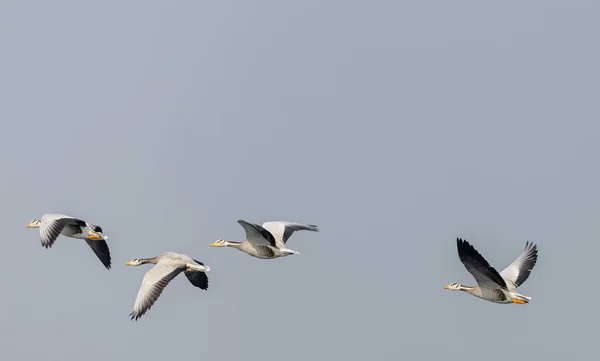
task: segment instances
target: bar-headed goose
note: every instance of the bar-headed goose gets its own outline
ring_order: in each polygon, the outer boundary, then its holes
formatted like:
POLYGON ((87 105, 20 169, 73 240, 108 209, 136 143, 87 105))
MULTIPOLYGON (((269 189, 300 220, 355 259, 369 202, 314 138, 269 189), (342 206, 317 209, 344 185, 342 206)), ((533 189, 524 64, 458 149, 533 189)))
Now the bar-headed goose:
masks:
POLYGON ((535 265, 537 260, 537 245, 527 242, 524 251, 514 262, 501 272, 499 273, 465 240, 458 238, 457 243, 459 258, 466 268, 473 276, 479 286, 467 286, 457 283, 452 283, 444 287, 446 289, 467 292, 474 296, 496 303, 507 303, 526 304, 530 302, 531 298, 515 292, 516 288, 526 281, 535 265))
POLYGON ((26 228, 39 228, 41 243, 46 248, 51 248, 59 235, 80 239, 84 239, 107 269, 111 269, 111 258, 109 249, 106 240, 108 237, 104 235, 101 227, 67 215, 59 214, 44 214, 40 220, 33 220, 28 224, 26 228))
POLYGON ((186 276, 192 285, 204 290, 208 290, 208 278, 205 272, 211 271, 209 267, 185 254, 167 252, 152 258, 138 259, 134 259, 125 264, 128 266, 137 266, 148 263, 156 265, 148 271, 143 278, 141 286, 134 304, 133 311, 129 316, 133 319, 137 320, 149 310, 159 297, 170 281, 183 271, 186 276))
POLYGON ((252 256, 263 259, 272 259, 287 256, 293 254, 300 254, 297 251, 290 249, 285 246, 288 239, 295 231, 304 230, 319 232, 318 226, 314 225, 282 221, 277 221, 265 222, 262 226, 242 220, 237 221, 244 229, 246 233, 246 240, 242 242, 229 241, 220 239, 209 245, 212 247, 232 247, 242 251, 252 256))

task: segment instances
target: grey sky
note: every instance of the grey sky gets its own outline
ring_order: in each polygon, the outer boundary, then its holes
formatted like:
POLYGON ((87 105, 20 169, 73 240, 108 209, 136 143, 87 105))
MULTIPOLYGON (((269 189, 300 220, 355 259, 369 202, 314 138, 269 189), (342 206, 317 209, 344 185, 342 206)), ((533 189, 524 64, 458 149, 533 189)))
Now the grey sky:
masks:
POLYGON ((0 7, 0 96, 2 185, 3 285, 0 300, 0 358, 8 360, 101 360, 142 359, 280 360, 333 359, 337 360, 458 359, 465 351, 504 361, 513 351, 521 358, 570 355, 579 360, 595 351, 598 291, 595 277, 600 231, 598 85, 600 81, 598 40, 600 3, 591 1, 504 2, 500 4, 470 2, 306 1, 165 1, 43 2, 3 1, 0 7), (528 239, 539 243, 539 264, 519 291, 533 299, 529 306, 499 305, 442 289, 448 282, 475 283, 457 257, 455 237, 466 238, 499 270, 517 258, 528 239), (184 252, 211 266, 209 291, 200 291, 180 276, 170 284, 152 309, 135 324, 128 317, 147 266, 124 267, 131 258, 154 256, 165 251, 184 252), (301 255, 262 261, 232 249, 213 249, 208 244, 219 238, 244 240, 240 217, 249 221, 288 220, 319 224, 321 233, 299 232, 289 242, 301 255), (37 230, 24 229, 27 222, 47 212, 63 212, 103 226, 113 257, 113 269, 107 272, 84 242, 61 237, 50 251, 41 246, 37 230))

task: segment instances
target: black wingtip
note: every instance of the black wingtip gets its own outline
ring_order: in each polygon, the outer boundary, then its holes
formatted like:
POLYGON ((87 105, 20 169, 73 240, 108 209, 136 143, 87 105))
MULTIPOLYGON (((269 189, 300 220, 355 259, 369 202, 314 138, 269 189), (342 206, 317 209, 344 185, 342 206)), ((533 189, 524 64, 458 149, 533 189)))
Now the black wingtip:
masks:
POLYGON ((525 252, 529 252, 531 258, 536 261, 537 261, 538 255, 538 249, 537 245, 532 242, 531 241, 527 247, 526 245, 525 252))
POLYGON ((476 253, 479 254, 478 252, 473 245, 470 244, 466 239, 458 238, 457 239, 457 248, 461 251, 472 253, 476 253))
POLYGON ((107 270, 110 270, 112 266, 112 260, 110 254, 109 254, 107 259, 104 261, 105 260, 101 260, 102 264, 104 265, 107 270))
POLYGON ((470 246, 469 242, 466 240, 461 238, 457 238, 457 247, 470 246))
POLYGON ((132 321, 136 321, 142 316, 138 314, 137 315, 133 312, 128 315, 129 317, 130 315, 130 320, 132 321))
POLYGON ((526 243, 525 250, 531 249, 537 251, 537 244, 536 244, 532 241, 527 241, 526 243))
POLYGON ((203 290, 208 290, 209 282, 208 275, 204 272, 186 272, 188 271, 184 272, 184 273, 192 285, 203 290))

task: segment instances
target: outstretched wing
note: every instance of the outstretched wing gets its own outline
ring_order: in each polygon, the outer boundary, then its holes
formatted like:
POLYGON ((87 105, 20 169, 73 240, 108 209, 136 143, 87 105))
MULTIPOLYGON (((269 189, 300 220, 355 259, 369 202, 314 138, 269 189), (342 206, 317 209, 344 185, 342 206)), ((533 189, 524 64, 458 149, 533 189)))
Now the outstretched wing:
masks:
POLYGON ((79 226, 85 226, 86 222, 69 216, 58 214, 44 214, 41 220, 40 229, 40 237, 42 245, 46 248, 52 247, 52 246, 65 227, 73 227, 75 231, 71 233, 77 233, 79 226))
POLYGON ((506 289, 506 284, 504 280, 492 266, 476 251, 474 247, 464 240, 457 238, 457 245, 459 257, 461 261, 469 272, 472 274, 480 287, 495 288, 501 287, 506 289))
POLYGON ((513 291, 527 280, 537 261, 538 250, 537 249, 537 245, 527 242, 523 252, 516 260, 500 273, 506 283, 509 290, 513 291))
POLYGON ((256 244, 265 244, 277 247, 275 239, 271 233, 259 225, 247 222, 243 220, 238 220, 238 222, 244 229, 246 233, 246 237, 249 242, 256 244))
POLYGON ((96 240, 86 239, 87 244, 88 244, 96 255, 107 269, 111 269, 111 258, 110 251, 107 244, 105 240, 101 239, 102 240, 96 240))
POLYGON ((289 238, 295 231, 304 230, 319 232, 318 226, 309 224, 305 224, 293 222, 281 221, 272 221, 263 223, 262 227, 271 233, 274 237, 277 244, 279 248, 283 248, 289 238))
POLYGON ((133 311, 130 315, 132 320, 137 320, 149 310, 159 297, 168 283, 185 269, 182 267, 172 267, 161 264, 157 264, 146 273, 144 277, 136 299, 134 304, 133 311))

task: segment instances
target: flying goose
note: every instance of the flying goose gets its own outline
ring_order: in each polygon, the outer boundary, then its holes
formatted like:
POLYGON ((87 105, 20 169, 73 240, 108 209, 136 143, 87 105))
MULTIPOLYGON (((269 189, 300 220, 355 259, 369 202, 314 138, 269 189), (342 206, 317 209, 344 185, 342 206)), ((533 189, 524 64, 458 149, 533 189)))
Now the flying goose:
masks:
POLYGON ((319 232, 318 226, 314 225, 283 221, 276 221, 266 222, 261 226, 257 224, 250 223, 244 220, 238 220, 238 222, 244 229, 246 233, 246 240, 243 242, 237 242, 220 239, 209 245, 212 247, 232 247, 242 251, 252 256, 263 259, 270 259, 287 256, 293 254, 300 254, 297 251, 290 249, 285 246, 288 239, 295 231, 304 230, 319 232))
POLYGON ((185 254, 167 252, 152 258, 134 259, 125 264, 128 266, 137 266, 148 263, 156 265, 148 271, 143 278, 141 286, 134 304, 133 312, 128 315, 136 321, 149 310, 159 297, 164 289, 177 275, 183 271, 192 285, 204 290, 208 290, 208 276, 204 273, 210 271, 211 268, 185 254))
POLYGON ((507 303, 526 304, 530 302, 531 298, 515 292, 516 288, 526 281, 535 265, 537 260, 537 245, 527 242, 523 253, 511 264, 505 269, 499 273, 465 240, 457 238, 457 245, 459 257, 466 268, 473 276, 479 286, 465 286, 458 283, 451 283, 443 288, 456 291, 464 291, 469 293, 474 296, 496 303, 507 303))
POLYGON ((103 235, 101 227, 67 215, 59 214, 44 214, 40 220, 32 220, 25 228, 39 228, 41 243, 46 248, 50 248, 61 234, 68 237, 80 239, 84 239, 107 269, 111 269, 111 258, 109 249, 106 241, 108 237, 103 235))

